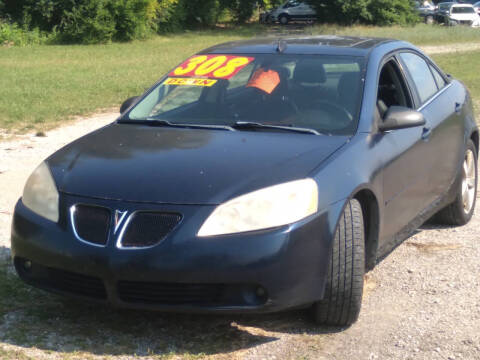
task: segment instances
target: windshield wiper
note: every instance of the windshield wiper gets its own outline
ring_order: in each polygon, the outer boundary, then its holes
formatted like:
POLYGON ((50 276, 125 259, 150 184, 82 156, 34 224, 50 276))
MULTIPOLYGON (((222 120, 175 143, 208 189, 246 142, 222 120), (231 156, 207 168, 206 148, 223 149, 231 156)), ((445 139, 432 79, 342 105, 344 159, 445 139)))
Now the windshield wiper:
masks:
POLYGON ((317 131, 312 129, 306 128, 302 128, 290 126, 271 125, 263 124, 255 122, 241 121, 236 121, 231 127, 235 129, 274 129, 288 131, 304 133, 312 134, 317 135, 322 135, 317 131))
POLYGON ((117 121, 120 123, 127 124, 140 124, 149 126, 168 127, 190 128, 213 129, 225 130, 232 131, 236 131, 232 127, 224 125, 202 124, 190 124, 176 123, 172 123, 166 120, 154 119, 148 118, 144 120, 129 120, 131 119, 117 121))

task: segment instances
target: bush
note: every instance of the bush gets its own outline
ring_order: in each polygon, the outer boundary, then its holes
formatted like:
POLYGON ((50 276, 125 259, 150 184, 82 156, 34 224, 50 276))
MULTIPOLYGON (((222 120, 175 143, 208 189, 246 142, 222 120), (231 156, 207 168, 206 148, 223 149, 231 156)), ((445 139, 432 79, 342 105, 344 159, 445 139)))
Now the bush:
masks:
POLYGON ((62 42, 73 43, 82 43, 86 44, 101 43, 111 41, 115 33, 115 23, 113 15, 109 12, 106 6, 107 1, 103 0, 92 0, 80 5, 74 6, 71 11, 65 11, 59 27, 58 40, 62 42))
POLYGON ((376 25, 385 26, 397 24, 402 25, 414 24, 419 21, 419 16, 412 11, 412 5, 409 1, 401 0, 371 0, 368 7, 368 10, 373 20, 371 23, 376 25))
POLYGON ((187 17, 187 13, 182 1, 180 0, 158 0, 157 15, 158 32, 168 32, 181 30, 184 26, 187 17))
POLYGON ((152 33, 152 30, 156 30, 156 23, 158 3, 157 0, 108 0, 106 6, 113 19, 115 26, 114 40, 123 41, 127 41, 135 39, 141 39, 145 38, 152 33))
POLYGON ((197 25, 210 26, 215 25, 217 21, 220 14, 221 10, 220 4, 218 0, 182 0, 183 8, 186 14, 185 21, 185 25, 189 27, 197 25))
POLYGON ((256 0, 223 0, 223 6, 229 9, 237 23, 243 23, 251 19, 257 2, 256 0))
POLYGON ((320 0, 307 0, 310 4, 316 8, 319 21, 326 23, 336 23, 344 25, 352 25, 358 23, 375 25, 412 24, 418 21, 418 16, 415 14, 411 0, 331 0, 327 2, 320 0))
POLYGON ((157 0, 4 0, 4 14, 23 26, 30 29, 37 28, 46 31, 56 32, 58 40, 62 42, 87 43, 101 43, 113 40, 126 41, 134 39, 145 38, 156 29, 157 12, 159 5, 157 0))
POLYGON ((17 24, 11 24, 4 21, 0 20, 0 46, 14 46, 12 45, 20 46, 42 44, 47 42, 49 38, 46 34, 42 32, 37 29, 31 31, 20 28, 17 24))

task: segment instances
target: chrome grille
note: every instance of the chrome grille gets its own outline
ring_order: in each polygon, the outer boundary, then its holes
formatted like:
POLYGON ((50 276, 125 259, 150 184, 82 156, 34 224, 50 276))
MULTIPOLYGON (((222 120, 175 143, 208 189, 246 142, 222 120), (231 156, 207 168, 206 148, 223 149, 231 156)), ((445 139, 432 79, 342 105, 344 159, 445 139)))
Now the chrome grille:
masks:
POLYGON ((157 244, 163 240, 175 227, 180 221, 182 217, 178 214, 171 213, 151 212, 140 211, 132 214, 128 220, 118 239, 117 246, 120 248, 136 248, 149 247, 157 244))
POLYGON ((100 246, 105 246, 107 243, 110 224, 111 213, 109 209, 103 207, 81 204, 77 204, 71 208, 71 221, 75 236, 81 241, 100 246))

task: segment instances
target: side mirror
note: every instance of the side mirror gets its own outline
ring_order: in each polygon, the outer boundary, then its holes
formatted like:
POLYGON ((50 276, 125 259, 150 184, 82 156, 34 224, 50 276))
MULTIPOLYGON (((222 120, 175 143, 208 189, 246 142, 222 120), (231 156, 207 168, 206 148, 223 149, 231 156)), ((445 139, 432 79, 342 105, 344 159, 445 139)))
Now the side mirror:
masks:
POLYGON ((385 131, 415 127, 422 126, 426 123, 425 119, 422 113, 419 112, 406 107, 398 106, 391 106, 385 115, 383 122, 379 124, 379 131, 385 131))
POLYGON ((122 114, 132 105, 140 98, 137 96, 134 97, 128 98, 128 99, 124 101, 120 108, 120 113, 122 114))

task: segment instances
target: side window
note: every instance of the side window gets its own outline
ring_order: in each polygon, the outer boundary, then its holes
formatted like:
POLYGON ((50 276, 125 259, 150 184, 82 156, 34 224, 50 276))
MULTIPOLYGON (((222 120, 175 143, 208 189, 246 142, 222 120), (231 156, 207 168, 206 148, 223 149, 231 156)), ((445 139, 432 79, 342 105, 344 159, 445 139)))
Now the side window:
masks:
POLYGON ((378 87, 377 102, 377 107, 380 117, 383 118, 388 110, 391 106, 400 106, 412 108, 412 101, 406 85, 404 77, 401 72, 396 61, 392 59, 384 64, 380 72, 378 87))
POLYGON ((438 89, 434 78, 426 61, 419 56, 415 54, 411 53, 401 53, 400 56, 407 68, 415 84, 415 86, 419 94, 420 99, 423 104, 425 102, 436 93, 438 89))
POLYGON ((430 65, 430 68, 433 74, 439 90, 446 86, 446 82, 442 76, 434 67, 430 65))

